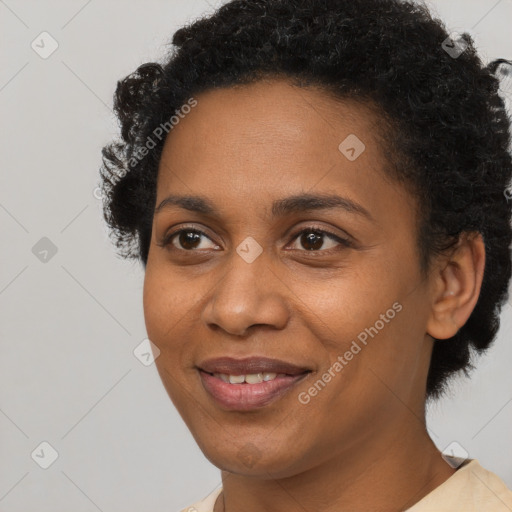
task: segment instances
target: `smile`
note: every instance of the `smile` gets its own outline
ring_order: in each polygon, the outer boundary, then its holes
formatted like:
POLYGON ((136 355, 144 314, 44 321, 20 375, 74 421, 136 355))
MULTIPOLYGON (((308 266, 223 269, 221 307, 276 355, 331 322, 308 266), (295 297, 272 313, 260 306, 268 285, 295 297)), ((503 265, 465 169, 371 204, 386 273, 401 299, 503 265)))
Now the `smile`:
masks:
POLYGON ((201 364, 198 368, 202 384, 210 398, 223 409, 230 410, 246 411, 264 407, 285 396, 295 386, 309 374, 311 370, 277 360, 265 358, 247 358, 242 360, 229 358, 218 358, 201 364))
POLYGON ((267 406, 287 394, 297 383, 305 378, 309 371, 296 375, 277 374, 275 373, 240 375, 212 374, 200 370, 201 381, 204 388, 213 400, 224 409, 242 411, 247 411, 267 406))

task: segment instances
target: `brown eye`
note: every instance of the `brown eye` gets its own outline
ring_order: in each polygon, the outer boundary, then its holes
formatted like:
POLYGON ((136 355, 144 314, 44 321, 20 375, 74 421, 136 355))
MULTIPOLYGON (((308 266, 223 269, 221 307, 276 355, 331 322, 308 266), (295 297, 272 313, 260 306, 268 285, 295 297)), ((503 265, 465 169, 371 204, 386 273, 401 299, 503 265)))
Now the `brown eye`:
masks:
POLYGON ((199 244, 201 236, 199 233, 191 231, 182 231, 178 234, 179 236, 177 238, 182 247, 183 248, 188 250, 191 249, 195 249, 198 244, 199 244))
POLYGON ((346 247, 350 247, 351 243, 346 239, 329 232, 315 228, 305 228, 294 236, 293 240, 297 240, 301 248, 307 251, 323 252, 322 251, 328 252, 332 249, 339 249, 339 246, 346 247), (331 245, 326 247, 326 237, 331 243, 331 245))
MULTIPOLYGON (((160 246, 178 250, 189 251, 200 249, 207 249, 212 247, 201 247, 202 239, 210 240, 211 241, 207 235, 201 231, 189 228, 185 228, 171 233, 165 237, 160 246)), ((214 244, 215 247, 218 247, 214 244)))
POLYGON ((321 249, 324 242, 323 237, 324 235, 319 233, 313 232, 304 232, 301 236, 300 241, 303 247, 308 250, 316 250, 321 249))

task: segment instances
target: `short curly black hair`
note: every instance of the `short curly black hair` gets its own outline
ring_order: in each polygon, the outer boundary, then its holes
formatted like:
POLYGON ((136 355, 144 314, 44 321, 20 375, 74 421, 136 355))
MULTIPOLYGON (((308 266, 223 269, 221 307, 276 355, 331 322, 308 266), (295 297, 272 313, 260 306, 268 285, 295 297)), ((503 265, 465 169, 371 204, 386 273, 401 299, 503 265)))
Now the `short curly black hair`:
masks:
POLYGON ((140 259, 146 268, 151 235, 159 162, 165 139, 158 130, 195 95, 209 89, 253 83, 265 77, 284 77, 299 87, 316 86, 339 99, 352 99, 376 106, 391 130, 382 134, 382 150, 391 164, 387 171, 410 190, 417 199, 421 219, 418 228, 418 244, 422 271, 427 272, 433 256, 453 247, 462 233, 481 232, 485 243, 486 263, 480 297, 467 323, 449 340, 435 340, 427 382, 427 398, 438 398, 446 388, 447 379, 461 369, 467 375, 472 367, 471 354, 485 351, 497 335, 500 309, 506 300, 511 270, 511 211, 507 193, 512 174, 510 147, 510 119, 503 99, 498 93, 500 84, 495 72, 502 63, 512 64, 499 58, 484 67, 476 52, 472 37, 466 33, 451 38, 444 25, 422 4, 398 0, 232 0, 210 14, 187 24, 174 34, 170 51, 163 63, 149 62, 118 82, 113 104, 120 123, 121 137, 102 148, 101 187, 105 219, 120 256, 140 259))

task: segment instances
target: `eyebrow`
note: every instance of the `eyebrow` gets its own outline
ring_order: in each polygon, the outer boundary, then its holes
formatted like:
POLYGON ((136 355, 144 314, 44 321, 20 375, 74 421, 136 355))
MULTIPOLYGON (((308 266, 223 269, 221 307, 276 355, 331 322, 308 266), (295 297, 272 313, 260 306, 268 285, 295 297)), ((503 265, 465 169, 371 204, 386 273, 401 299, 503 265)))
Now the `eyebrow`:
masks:
MULTIPOLYGON (((276 200, 272 203, 272 217, 283 217, 291 214, 310 211, 334 209, 342 209, 348 212, 366 217, 370 220, 374 220, 369 211, 359 204, 349 199, 333 194, 313 194, 303 193, 276 200)), ((154 213, 157 214, 164 209, 176 206, 191 211, 206 215, 219 216, 219 213, 215 206, 209 199, 199 196, 190 196, 170 195, 161 201, 159 205, 155 208, 154 213)))

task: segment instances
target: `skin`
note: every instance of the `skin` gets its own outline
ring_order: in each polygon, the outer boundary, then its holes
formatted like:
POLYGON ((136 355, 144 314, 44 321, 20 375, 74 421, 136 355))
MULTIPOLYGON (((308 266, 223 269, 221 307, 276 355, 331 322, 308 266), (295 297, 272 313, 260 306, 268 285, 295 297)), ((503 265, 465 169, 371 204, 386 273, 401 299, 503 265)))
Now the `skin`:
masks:
POLYGON ((200 93, 197 106, 167 136, 159 170, 156 205, 170 194, 206 196, 219 212, 207 215, 171 205, 155 214, 144 284, 144 311, 148 336, 162 351, 155 362, 166 390, 206 457, 222 470, 223 492, 215 504, 215 511, 404 511, 455 473, 443 459, 427 433, 425 422, 425 390, 433 338, 451 338, 470 316, 478 298, 486 259, 481 235, 463 236, 457 248, 437 259, 426 277, 421 273, 416 238, 416 199, 384 173, 385 161, 376 139, 376 114, 358 103, 333 99, 317 88, 297 88, 282 79, 200 93), (202 360, 227 355, 234 357, 261 356, 283 359, 313 371, 289 393, 263 408, 246 412, 223 410, 205 393, 196 366, 202 360), (303 192, 337 194, 358 203, 368 211, 372 219, 340 208, 306 211, 273 218, 271 212, 272 201, 303 192), (403 307, 306 405, 298 400, 348 349, 364 329, 374 325, 396 301, 403 307), (348 247, 324 235, 315 251, 295 234, 311 226, 329 231, 352 242, 348 247), (183 248, 178 235, 166 248, 159 245, 166 234, 190 226, 205 233, 195 245, 183 248), (365 149, 355 161, 349 161, 337 147, 351 133, 365 143, 365 149), (249 264, 235 250, 250 235, 264 251, 249 264))

